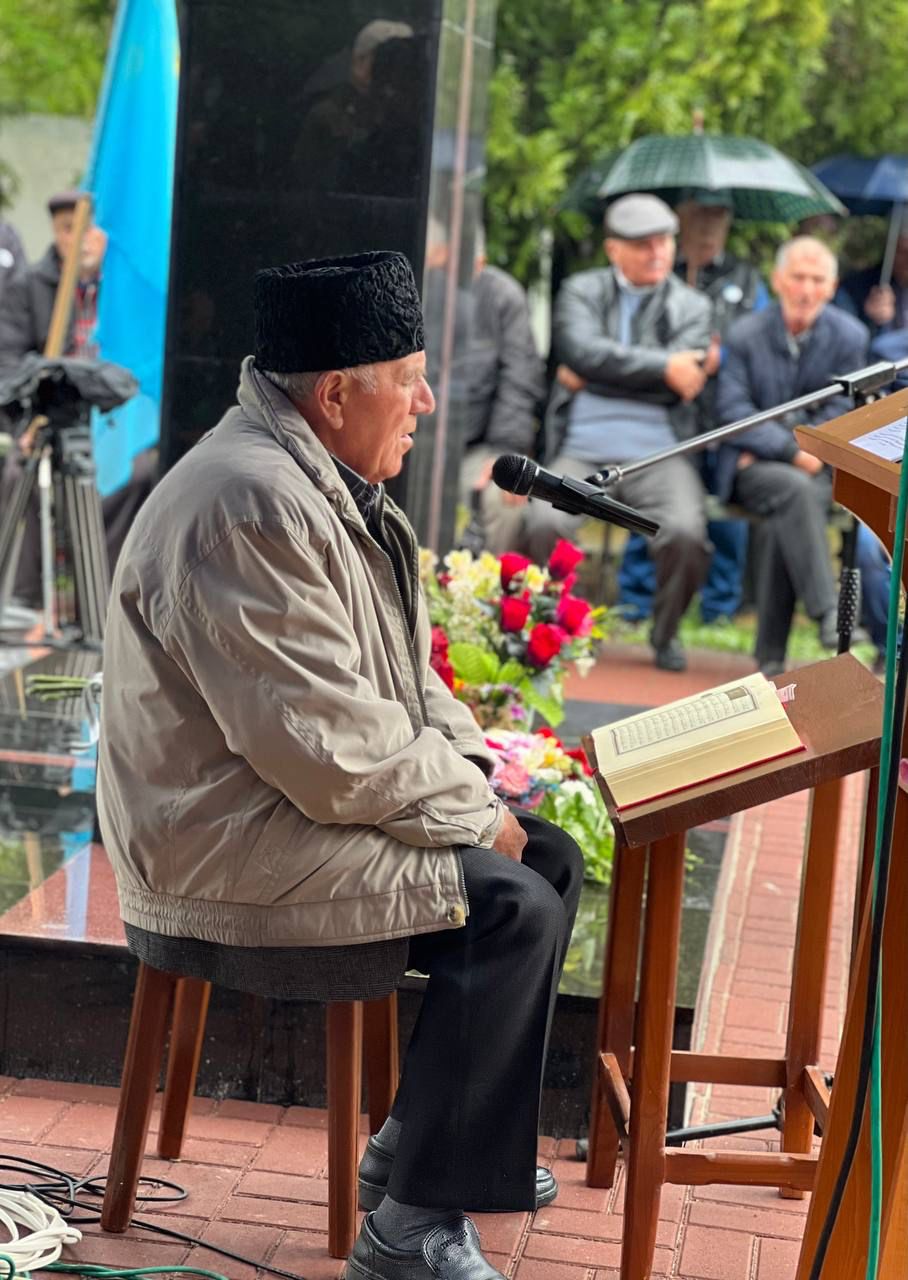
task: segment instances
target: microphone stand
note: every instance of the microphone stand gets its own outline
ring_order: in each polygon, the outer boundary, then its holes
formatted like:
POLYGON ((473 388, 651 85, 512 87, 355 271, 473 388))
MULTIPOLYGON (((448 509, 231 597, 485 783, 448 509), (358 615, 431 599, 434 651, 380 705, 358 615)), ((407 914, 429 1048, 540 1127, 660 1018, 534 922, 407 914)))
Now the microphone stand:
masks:
MULTIPOLYGON (((803 410, 814 408, 843 394, 851 397, 856 409, 878 398, 885 387, 894 381, 897 373, 908 367, 908 357, 897 362, 880 362, 840 377, 826 387, 692 438, 648 457, 601 469, 586 478, 586 482, 606 488, 627 476, 673 458, 693 454, 730 439, 756 425, 803 410)), ((853 630, 860 612, 860 570, 855 567, 857 535, 857 522, 853 517, 843 537, 838 614, 838 654, 848 652, 851 646, 853 630)))
MULTIPOLYGON (((701 435, 645 458, 603 469, 585 478, 587 482, 606 488, 626 476, 648 468, 670 458, 692 454, 729 439, 760 423, 798 411, 815 407, 842 394, 850 395, 856 408, 877 399, 884 388, 894 381, 897 373, 908 367, 908 357, 895 363, 881 362, 838 378, 829 386, 701 435)), ((857 522, 853 517, 843 538, 838 620, 838 654, 848 652, 855 621, 860 610, 860 570, 855 567, 857 522)), ((679 1146, 686 1142, 775 1128, 781 1124, 781 1096, 772 1113, 674 1129, 666 1134, 666 1145, 679 1146)), ((577 1145, 578 1159, 586 1159, 589 1141, 582 1138, 577 1145)))

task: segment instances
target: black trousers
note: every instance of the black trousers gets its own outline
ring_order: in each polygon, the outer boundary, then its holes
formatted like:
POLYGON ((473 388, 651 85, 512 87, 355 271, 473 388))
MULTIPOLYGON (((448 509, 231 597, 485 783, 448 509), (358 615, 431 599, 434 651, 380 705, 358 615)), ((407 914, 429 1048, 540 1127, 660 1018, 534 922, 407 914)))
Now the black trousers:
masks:
POLYGON ((470 911, 465 927, 422 935, 410 941, 410 966, 431 975, 405 1061, 401 1082, 392 1113, 403 1125, 387 1191, 398 1202, 429 1207, 494 1211, 526 1211, 535 1208, 535 1171, 543 1069, 557 989, 576 913, 583 876, 582 854, 574 841, 561 830, 533 816, 519 814, 528 839, 521 864, 490 850, 469 847, 461 852, 470 911))
POLYGON ((815 477, 788 463, 759 460, 737 473, 733 499, 746 509, 764 518, 755 535, 756 591, 758 626, 755 656, 759 662, 784 661, 796 602, 800 599, 810 617, 817 622, 836 606, 837 592, 831 566, 826 532, 831 498, 831 478, 825 470, 815 477))

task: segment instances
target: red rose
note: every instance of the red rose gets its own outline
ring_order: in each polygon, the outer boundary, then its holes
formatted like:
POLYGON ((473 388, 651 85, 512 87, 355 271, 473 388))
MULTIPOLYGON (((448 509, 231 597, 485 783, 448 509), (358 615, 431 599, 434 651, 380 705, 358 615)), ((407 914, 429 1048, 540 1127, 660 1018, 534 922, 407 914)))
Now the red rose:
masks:
POLYGON ((441 660, 433 660, 431 664, 437 673, 450 690, 453 692, 454 686, 454 672, 451 664, 446 658, 441 660))
POLYGON ((586 776, 592 776, 593 771, 589 764, 588 760, 585 753, 582 748, 575 748, 565 751, 566 755, 581 765, 586 776))
POLYGON ((500 576, 502 588, 507 591, 513 578, 522 573, 531 565, 532 561, 527 557, 514 553, 504 553, 500 559, 500 576))
POLYGON ((505 596, 500 600, 500 624, 503 631, 508 632, 518 632, 523 629, 531 610, 531 603, 529 599, 523 597, 505 596))
POLYGON ((583 636, 588 634, 592 627, 591 606, 585 599, 568 594, 563 594, 559 600, 556 610, 556 619, 559 625, 565 629, 571 636, 583 636))
POLYGON ((527 657, 532 664, 539 667, 545 667, 559 653, 565 642, 566 634, 560 627, 547 623, 537 623, 531 631, 527 648, 527 657))
POLYGON ((433 657, 437 656, 443 658, 447 657, 448 649, 448 638, 444 629, 440 626, 433 626, 431 633, 431 648, 433 657))
POLYGON ((554 739, 555 743, 559 748, 563 745, 558 738, 553 729, 549 726, 542 726, 534 731, 535 735, 550 739, 554 739))
POLYGON ((564 539, 560 539, 556 545, 548 561, 549 572, 554 579, 559 580, 563 579, 574 570, 583 559, 585 554, 579 547, 564 539))

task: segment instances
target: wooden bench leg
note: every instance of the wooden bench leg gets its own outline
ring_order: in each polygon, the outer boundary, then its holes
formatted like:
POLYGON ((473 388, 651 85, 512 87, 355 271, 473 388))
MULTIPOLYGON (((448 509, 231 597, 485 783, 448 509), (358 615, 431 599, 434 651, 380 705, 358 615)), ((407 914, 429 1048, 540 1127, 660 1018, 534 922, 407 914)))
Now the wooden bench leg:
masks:
POLYGON ((159 1157, 176 1160, 180 1158, 186 1125, 195 1087, 202 1046, 211 987, 209 982, 192 978, 182 978, 177 981, 164 1092, 162 1103, 157 1149, 159 1157))
MULTIPOLYGON (((784 1120, 781 1147, 784 1152, 810 1154, 813 1145, 814 1116, 805 1095, 805 1070, 818 1064, 830 933, 832 920, 834 885, 843 794, 843 780, 836 779, 817 787, 812 794, 794 954, 786 1050, 787 1080, 784 1098, 784 1120)), ((787 1199, 804 1199, 804 1191, 781 1187, 780 1196, 787 1199)))
POLYGON ((600 1086, 600 1054, 613 1054, 625 1079, 629 1074, 634 1028, 637 974, 646 855, 643 849, 627 849, 616 840, 614 854, 602 990, 599 1004, 597 1046, 591 1110, 586 1181, 589 1186, 606 1187, 613 1185, 619 1147, 618 1135, 600 1086))
POLYGON ((329 1184, 328 1235, 329 1254, 335 1258, 345 1258, 352 1248, 356 1225, 358 1149, 358 1126, 360 1109, 362 1070, 363 1010, 362 1002, 328 1003, 326 1016, 327 1028, 326 1060, 328 1107, 328 1180, 329 1184))
POLYGON ((101 1215, 101 1229, 111 1232, 124 1233, 133 1214, 141 1163, 145 1146, 154 1096, 158 1084, 168 1017, 177 978, 140 963, 134 996, 110 1163, 101 1215))
POLYGON ((363 1002, 363 1040, 370 1134, 379 1131, 390 1113, 399 1082, 398 1010, 397 993, 393 992, 384 999, 363 1002))
POLYGON ((620 1280, 649 1280, 654 1256, 662 1185, 665 1178, 665 1141, 669 1093, 684 872, 685 832, 655 842, 650 848, 639 1011, 631 1106, 627 1180, 620 1280))

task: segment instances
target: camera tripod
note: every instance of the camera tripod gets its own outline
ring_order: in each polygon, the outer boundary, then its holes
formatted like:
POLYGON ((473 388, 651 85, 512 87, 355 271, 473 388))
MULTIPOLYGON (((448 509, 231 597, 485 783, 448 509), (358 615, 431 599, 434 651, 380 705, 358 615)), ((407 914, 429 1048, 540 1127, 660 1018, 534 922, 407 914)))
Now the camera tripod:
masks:
MULTIPOLYGON (((9 507, 0 520, 0 617, 5 613, 19 565, 28 515, 37 492, 40 512, 42 606, 44 632, 39 641, 43 644, 101 649, 110 585, 110 577, 100 497, 98 493, 88 411, 40 419, 32 447, 13 490, 9 507)), ((0 626, 0 643, 16 642, 3 635, 0 626)))

